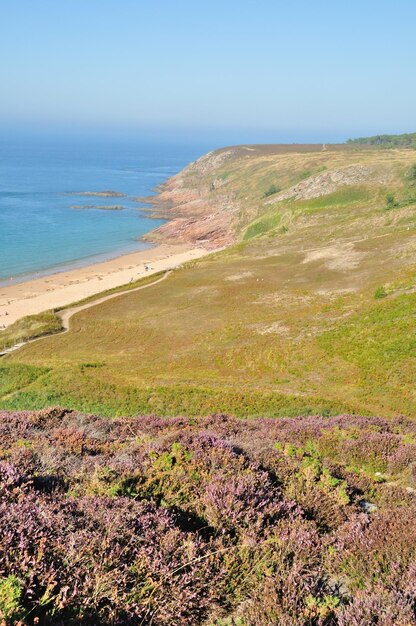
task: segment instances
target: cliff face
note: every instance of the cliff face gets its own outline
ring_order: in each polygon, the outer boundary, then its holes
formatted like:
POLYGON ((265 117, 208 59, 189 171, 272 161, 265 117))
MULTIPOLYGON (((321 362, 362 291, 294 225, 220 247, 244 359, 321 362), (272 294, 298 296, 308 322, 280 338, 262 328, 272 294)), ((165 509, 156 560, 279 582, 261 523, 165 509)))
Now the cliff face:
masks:
POLYGON ((224 151, 208 153, 187 167, 178 174, 170 179, 161 187, 160 192, 156 197, 151 200, 156 215, 165 217, 169 221, 148 235, 147 239, 154 242, 175 243, 191 243, 211 249, 221 248, 231 244, 235 241, 235 232, 234 223, 240 205, 232 193, 221 193, 223 180, 211 176, 222 163, 234 154, 234 149, 224 151))

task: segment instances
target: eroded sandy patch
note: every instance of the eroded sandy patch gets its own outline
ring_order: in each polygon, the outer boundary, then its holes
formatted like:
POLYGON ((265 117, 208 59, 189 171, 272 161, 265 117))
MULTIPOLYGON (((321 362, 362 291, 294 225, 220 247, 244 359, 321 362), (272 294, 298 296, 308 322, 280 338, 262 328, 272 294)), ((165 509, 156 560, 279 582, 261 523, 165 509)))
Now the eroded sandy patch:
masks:
POLYGON ((256 326, 256 332, 261 335, 273 334, 284 335, 289 335, 289 330, 288 326, 283 323, 279 321, 276 321, 269 325, 256 326))
POLYGON ((259 297, 255 302, 257 304, 262 304, 274 306, 279 306, 283 308, 291 308, 309 304, 314 300, 314 297, 306 294, 297 294, 280 291, 266 294, 259 297))
POLYGON ((313 250, 306 253, 302 262, 303 264, 321 260, 325 261, 325 266, 329 269, 341 271, 357 268, 365 253, 356 250, 353 243, 349 242, 344 244, 338 244, 319 249, 313 250))
POLYGON ((237 274, 235 274, 227 276, 224 280, 234 282, 243 280, 249 278, 253 277, 253 273, 249 271, 248 271, 237 274))
POLYGON ((320 296, 332 298, 336 298, 340 296, 346 295, 357 292, 356 288, 350 287, 352 288, 336 289, 320 289, 315 291, 316 294, 320 296))

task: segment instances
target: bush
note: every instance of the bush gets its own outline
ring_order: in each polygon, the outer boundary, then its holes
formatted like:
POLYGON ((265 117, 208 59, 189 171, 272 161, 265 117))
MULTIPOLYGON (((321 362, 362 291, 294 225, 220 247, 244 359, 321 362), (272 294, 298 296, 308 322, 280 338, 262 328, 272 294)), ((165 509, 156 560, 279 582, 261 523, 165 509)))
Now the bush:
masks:
POLYGON ((408 175, 407 177, 412 184, 415 184, 416 182, 416 163, 414 163, 411 167, 408 173, 408 175))
POLYGON ((394 194, 390 193, 386 195, 386 210, 390 210, 399 206, 399 204, 396 200, 394 194))
POLYGON ((374 299, 382 299, 386 297, 388 295, 384 287, 385 286, 378 286, 375 291, 374 294, 374 299))
POLYGON ((263 193, 263 197, 265 198, 280 192, 281 190, 282 189, 278 186, 274 184, 273 184, 263 193))
POLYGON ((11 575, 6 578, 0 579, 0 618, 5 620, 18 619, 20 611, 21 587, 21 583, 15 575, 11 575))

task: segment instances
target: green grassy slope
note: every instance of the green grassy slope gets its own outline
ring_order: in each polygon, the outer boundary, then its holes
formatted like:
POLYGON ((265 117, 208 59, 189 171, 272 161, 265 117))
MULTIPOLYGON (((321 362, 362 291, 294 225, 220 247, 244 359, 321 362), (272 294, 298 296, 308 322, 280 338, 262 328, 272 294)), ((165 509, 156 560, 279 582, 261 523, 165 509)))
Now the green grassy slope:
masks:
POLYGON ((238 208, 233 224, 238 244, 174 272, 168 280, 142 292, 127 294, 74 316, 71 332, 42 340, 2 359, 2 376, 8 382, 0 388, 1 408, 39 408, 53 403, 107 415, 147 413, 196 415, 223 411, 241 416, 350 412, 387 415, 416 413, 416 395, 413 385, 416 361, 415 313, 416 237, 416 156, 412 150, 372 150, 355 146, 301 147, 237 147, 211 165, 190 172, 185 184, 207 190, 211 200, 227 195, 238 208))
POLYGON ((39 314, 27 316, 15 322, 0 333, 0 351, 5 349, 18 343, 42 336, 51 334, 62 330, 62 326, 60 321, 56 314, 52 311, 46 311, 39 314))

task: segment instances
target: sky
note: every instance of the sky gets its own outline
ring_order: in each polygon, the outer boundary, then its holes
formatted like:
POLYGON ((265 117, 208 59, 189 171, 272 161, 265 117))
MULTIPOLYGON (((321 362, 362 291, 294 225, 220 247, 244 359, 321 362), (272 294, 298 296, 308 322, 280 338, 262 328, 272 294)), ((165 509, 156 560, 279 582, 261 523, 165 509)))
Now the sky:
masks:
POLYGON ((200 137, 227 143, 260 142, 341 141, 353 136, 416 131, 416 36, 416 0, 409 0, 205 0, 0 0, 0 130, 26 132, 111 133, 129 135, 200 137))

